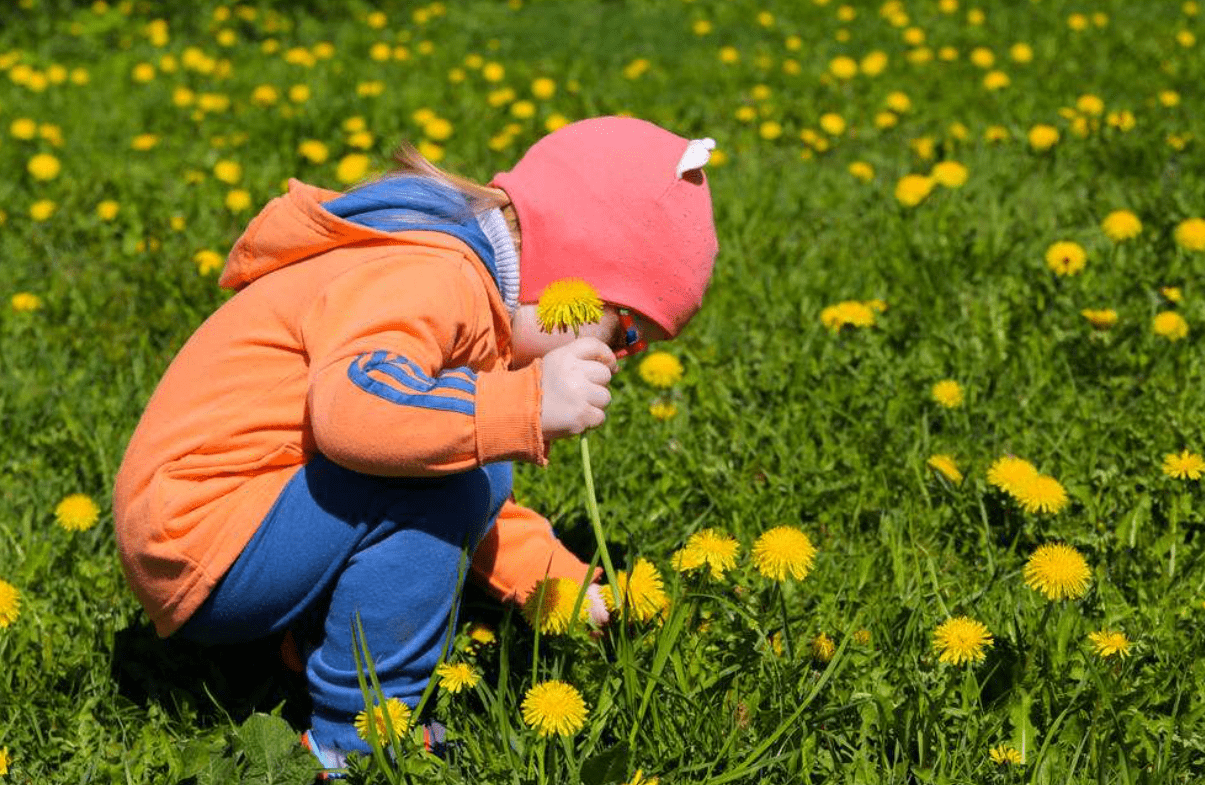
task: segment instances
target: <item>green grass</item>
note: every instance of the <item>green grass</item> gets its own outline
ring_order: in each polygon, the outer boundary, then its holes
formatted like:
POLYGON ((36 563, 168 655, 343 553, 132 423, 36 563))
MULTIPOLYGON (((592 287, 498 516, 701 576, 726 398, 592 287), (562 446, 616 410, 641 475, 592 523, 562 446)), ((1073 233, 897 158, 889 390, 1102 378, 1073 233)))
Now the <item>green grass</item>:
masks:
MULTIPOLYGON (((811 0, 492 2, 453 3, 421 23, 414 4, 315 3, 91 5, 40 0, 0 11, 0 360, 0 578, 20 591, 20 615, 0 631, 0 747, 12 759, 2 780, 20 783, 309 782, 309 758, 293 742, 306 717, 304 690, 278 668, 274 643, 209 651, 155 638, 119 570, 108 508, 114 476, 142 406, 176 349, 225 296, 192 260, 202 248, 225 254, 251 215, 224 207, 230 188, 246 188, 256 209, 290 176, 335 189, 349 115, 363 117, 380 167, 400 139, 424 139, 413 112, 429 107, 454 125, 440 165, 482 180, 512 164, 550 117, 632 112, 687 136, 713 136, 728 160, 708 167, 722 252, 702 312, 669 350, 685 364, 685 379, 665 394, 679 414, 662 423, 647 412, 657 394, 630 366, 616 378, 607 424, 590 436, 593 475, 611 554, 621 570, 643 556, 661 569, 673 607, 665 623, 536 641, 525 620, 469 590, 464 615, 496 625, 499 642, 472 655, 485 678, 467 694, 434 693, 426 708, 448 725, 459 746, 445 764, 406 754, 400 767, 365 757, 353 765, 353 782, 629 782, 637 768, 666 782, 1193 783, 1205 754, 1205 520, 1199 483, 1163 476, 1165 453, 1205 450, 1202 255, 1177 246, 1172 231, 1182 219, 1205 216, 1205 125, 1198 85, 1205 74, 1205 27, 1178 2, 964 2, 949 15, 932 0, 901 4, 932 50, 953 45, 958 59, 917 64, 879 3, 852 3, 853 21, 811 0), (544 742, 523 724, 518 705, 535 679, 562 678, 580 688, 591 714, 580 734, 544 742), (1030 515, 987 483, 987 466, 1006 452, 1023 456, 1065 485, 1071 503, 1056 515, 1030 515), (1022 569, 1037 545, 1058 540, 1076 547, 1093 572, 1084 598, 1052 604, 1024 584, 1022 569), (801 526, 820 550, 810 575, 780 586, 758 575, 748 557, 758 534, 777 525, 801 526), (691 533, 708 526, 732 533, 743 545, 738 566, 720 582, 674 572, 670 558, 691 533), (995 636, 984 662, 962 667, 937 662, 932 631, 950 615, 978 618, 995 636), (969 181, 906 209, 893 198, 896 181, 944 158, 967 166, 969 181), (558 92, 524 120, 488 103, 490 92, 508 86, 523 100, 536 76, 555 78, 558 92), (827 331, 819 313, 840 300, 885 300, 874 327, 827 331), (74 534, 55 525, 55 505, 68 494, 87 493, 102 507, 99 526, 74 534), (11 79, 17 66, 86 68, 90 83, 34 90, 11 79), (1057 279, 1042 260, 1047 246, 1068 238, 1089 255, 1083 274, 1057 279), (842 81, 825 75, 834 56, 887 52, 886 71, 842 81), (1099 229, 1105 214, 1124 207, 1142 218, 1142 234, 1116 246, 1099 229), (821 152, 800 141, 826 111, 841 114, 850 128, 821 152), (229 96, 229 109, 199 115, 172 102, 176 87, 229 96), (1085 636, 1101 628, 1123 631, 1132 643, 1128 659, 1098 657, 1085 636), (988 46, 1011 86, 989 93, 968 54, 988 46), (1061 111, 1089 93, 1106 105, 1083 137, 1061 111), (1176 343, 1152 334, 1152 316, 1174 307, 1191 326, 1176 343), (189 46, 230 63, 228 76, 192 71, 179 63, 189 46), (930 398, 932 384, 948 377, 964 385, 966 404, 946 411, 930 398), (284 51, 330 41, 335 54, 309 68, 284 62, 284 51), (893 129, 876 128, 875 117, 894 90, 914 104, 893 129), (15 138, 9 127, 21 117, 58 126, 63 140, 15 138), (1030 150, 1024 135, 1036 122, 1057 126, 1062 140, 1045 154, 1030 150), (932 453, 952 454, 966 478, 955 486, 924 465, 932 453), (58 177, 38 182, 25 167, 41 151, 62 161, 58 177), (1118 326, 1095 333, 1080 314, 1082 308, 1116 308, 1118 326), (491 84, 464 60, 470 53, 506 66, 503 81, 491 84), (378 40, 407 48, 409 59, 374 62, 367 52, 378 40), (1025 749, 1024 764, 997 766, 988 752, 1001 743, 1025 749), (311 137, 331 147, 324 164, 303 161, 296 146, 311 137), (831 662, 813 658, 810 643, 823 632, 838 645, 831 662), (219 159, 243 165, 237 186, 211 175, 219 159), (171 40, 156 48, 143 29, 164 15, 171 40), (41 308, 21 313, 7 305, 18 292, 38 295, 41 308), (270 108, 249 100, 260 83, 282 91, 270 108), (58 205, 49 221, 33 221, 28 211, 41 198, 58 205), (293 104, 282 93, 299 82, 311 87, 309 102, 293 104), (1112 128, 1108 112, 1132 111, 1133 130, 1112 128), (847 172, 855 160, 875 167, 868 184, 847 172), (158 69, 146 85, 130 78, 141 61, 158 69), (1015 42, 1032 46, 1032 63, 1009 59, 1015 42), (111 223, 95 214, 103 199, 121 204, 111 223), (920 159, 911 141, 932 139, 935 158, 920 159), (358 97, 358 83, 382 81, 381 96, 358 97), (129 147, 144 132, 160 138, 146 153, 129 147), (390 24, 377 31, 365 19, 379 6, 390 24), (983 140, 993 124, 1011 132, 1004 143, 983 140), (635 80, 622 73, 638 57, 650 64, 635 80), (763 139, 761 122, 779 122, 782 136, 763 139), (719 47, 735 46, 740 62, 722 64, 719 47), (1089 14, 1085 31, 1068 26, 1074 13, 1089 14), (502 150, 487 142, 517 124, 502 150), (1164 107, 1161 90, 1178 91, 1181 103, 1164 107), (1181 287, 1178 305, 1159 290, 1181 287)), ((585 560, 595 556, 576 440, 555 444, 549 468, 519 467, 515 488, 585 560)))

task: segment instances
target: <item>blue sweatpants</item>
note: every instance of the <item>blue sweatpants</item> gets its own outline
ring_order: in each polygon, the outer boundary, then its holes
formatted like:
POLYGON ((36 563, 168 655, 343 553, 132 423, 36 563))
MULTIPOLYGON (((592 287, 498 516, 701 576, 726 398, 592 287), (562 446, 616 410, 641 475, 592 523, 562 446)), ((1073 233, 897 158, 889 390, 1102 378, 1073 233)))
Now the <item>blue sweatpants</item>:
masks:
POLYGON ((493 524, 512 487, 512 466, 508 461, 438 478, 387 478, 356 473, 317 455, 291 479, 242 553, 206 601, 177 634, 206 644, 234 643, 258 639, 295 626, 314 630, 317 647, 302 653, 313 706, 312 733, 320 745, 346 750, 368 750, 351 723, 364 707, 353 655, 352 624, 358 611, 384 693, 414 707, 430 678, 450 626, 456 623, 462 548, 467 547, 469 556, 493 524))

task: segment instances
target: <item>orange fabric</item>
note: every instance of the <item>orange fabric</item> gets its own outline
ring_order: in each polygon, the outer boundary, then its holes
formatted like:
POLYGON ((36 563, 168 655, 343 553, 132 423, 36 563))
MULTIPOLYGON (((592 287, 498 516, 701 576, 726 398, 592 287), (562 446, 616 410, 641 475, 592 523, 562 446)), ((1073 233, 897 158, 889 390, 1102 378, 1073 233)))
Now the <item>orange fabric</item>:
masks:
MULTIPOLYGON (((510 371, 510 317, 486 268, 462 241, 441 232, 418 231, 390 234, 349 222, 323 210, 321 203, 340 195, 291 180, 288 193, 271 201, 251 223, 232 251, 219 283, 239 291, 198 328, 171 363, 148 404, 128 446, 114 490, 116 533, 125 576, 162 636, 170 634, 189 618, 241 552, 289 479, 316 451, 353 470, 379 475, 428 476, 457 472, 498 460, 523 460, 544 465, 547 451, 539 424, 541 362, 510 371), (366 392, 349 379, 348 367, 356 357, 376 350, 406 357, 428 374, 463 366, 477 373, 473 396, 473 414, 401 406, 366 392)), ((544 564, 517 563, 505 549, 490 556, 492 568, 474 571, 498 596, 518 596, 520 587, 544 576, 544 564)), ((558 566, 579 577, 586 568, 562 547, 546 526, 542 532, 523 530, 520 562, 539 541, 558 566)))

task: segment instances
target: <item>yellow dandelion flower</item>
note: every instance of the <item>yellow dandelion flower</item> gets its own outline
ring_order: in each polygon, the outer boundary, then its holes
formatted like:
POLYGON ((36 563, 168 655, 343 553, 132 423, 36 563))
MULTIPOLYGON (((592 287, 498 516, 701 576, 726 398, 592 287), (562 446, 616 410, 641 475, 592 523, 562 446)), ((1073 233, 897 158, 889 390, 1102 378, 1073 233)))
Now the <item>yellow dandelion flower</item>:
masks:
POLYGON ((530 726, 536 729, 541 738, 554 734, 570 736, 581 730, 585 723, 588 713, 585 703, 579 691, 568 683, 556 679, 534 685, 526 693, 521 705, 523 719, 530 726))
POLYGON ((677 406, 671 402, 659 400, 655 400, 649 404, 649 412, 651 416, 660 421, 666 421, 671 419, 677 415, 677 406))
MULTIPOLYGON (((554 578, 550 577, 541 580, 531 591, 522 607, 523 614, 531 626, 546 635, 565 634, 574 625, 572 614, 582 588, 580 582, 567 578, 554 578)), ((578 621, 583 623, 589 620, 588 602, 583 598, 578 611, 578 621)))
POLYGON ((1176 311, 1164 311, 1157 314, 1152 321, 1152 328, 1155 334, 1174 342, 1185 338, 1189 331, 1188 322, 1176 311))
POLYGON ((100 509, 90 496, 83 494, 72 494, 61 500, 55 509, 55 517, 58 524, 67 531, 84 531, 91 528, 98 521, 100 509))
POLYGON ((848 165, 848 172, 855 178, 864 182, 869 182, 874 178, 875 174, 873 166, 866 162, 862 161, 855 161, 848 165))
POLYGON ((531 91, 534 96, 539 99, 546 100, 550 98, 555 94, 557 86, 555 80, 547 77, 540 77, 533 80, 531 87, 531 91))
POLYGON ((145 133, 135 136, 131 141, 131 148, 138 151, 147 151, 155 147, 159 143, 159 138, 156 134, 145 133))
POLYGON ((789 576, 797 580, 803 580, 810 572, 817 550, 804 532, 797 528, 785 525, 772 528, 765 532, 758 538, 753 547, 752 556, 756 567, 762 575, 772 580, 783 581, 789 576))
POLYGON ((1049 246, 1045 253, 1045 259, 1048 267, 1056 274, 1060 276, 1069 276, 1077 274, 1084 269, 1086 261, 1086 251, 1078 244, 1071 241, 1058 241, 1049 246))
POLYGON ((308 139, 301 142, 298 147, 298 154, 312 163, 317 164, 322 164, 329 158, 329 151, 327 145, 320 140, 308 139))
POLYGON ((7 628, 17 619, 20 613, 20 592, 11 584, 0 578, 0 628, 7 628))
POLYGON ((1136 237, 1142 231, 1142 224, 1139 218, 1132 212, 1128 210, 1117 210, 1108 214, 1102 221, 1101 226, 1102 230, 1111 241, 1122 242, 1136 237))
POLYGON ((987 474, 988 483, 1009 494, 1015 496, 1021 486, 1038 476, 1037 470, 1032 463, 1024 459, 1010 455, 999 457, 990 467, 987 474))
POLYGON ((1048 150, 1055 145, 1059 141, 1060 135, 1056 128, 1047 124, 1037 124, 1030 128, 1027 136, 1030 146, 1036 151, 1040 152, 1048 150))
POLYGON ((52 200, 47 199, 43 199, 34 202, 29 209, 29 214, 32 220, 36 222, 42 222, 48 220, 57 211, 57 203, 52 200))
POLYGON ((759 136, 768 141, 772 141, 780 137, 783 131, 781 124, 776 121, 769 120, 760 124, 759 129, 759 136))
POLYGON ((1205 251, 1205 219, 1194 217, 1180 222, 1174 230, 1174 241, 1182 248, 1189 251, 1205 251))
POLYGON ((985 74, 982 81, 983 87, 989 91, 997 91, 1011 86, 1011 79, 1005 72, 998 70, 992 70, 985 74))
POLYGON ((13 295, 10 301, 11 308, 17 312, 31 312, 42 308, 42 301, 40 297, 32 293, 26 292, 20 292, 13 295))
POLYGON ((957 381, 950 379, 944 379, 934 384, 931 389, 931 395, 937 403, 946 408, 959 408, 964 402, 965 397, 963 388, 957 381))
POLYGON ((1088 634, 1088 638, 1094 646, 1096 654, 1102 658, 1108 658, 1115 655, 1123 659, 1129 655, 1130 642, 1123 632, 1103 629, 1088 634))
POLYGON ((926 199, 931 193, 935 183, 934 179, 925 175, 909 174, 901 178, 897 183, 895 191, 895 197, 900 204, 906 207, 912 207, 916 206, 926 199))
POLYGON ((603 315, 603 303, 593 286, 581 278, 562 278, 547 285, 538 300, 536 316, 544 332, 551 333, 559 331, 575 330, 583 325, 600 321, 603 315))
POLYGON ((847 56, 839 56, 832 59, 829 64, 829 73, 838 79, 843 80, 851 79, 857 75, 859 69, 858 62, 852 58, 847 56))
POLYGON ((193 262, 197 265, 199 273, 203 275, 207 275, 215 271, 219 270, 224 266, 225 260, 221 255, 214 251, 209 249, 204 249, 195 253, 193 257, 193 262))
POLYGON ((1178 287, 1165 286, 1159 288, 1159 291, 1162 296, 1170 302, 1175 303, 1180 303, 1183 298, 1183 291, 1178 287))
POLYGON ((947 618, 936 628, 933 638, 933 646, 940 662, 956 665, 984 660, 986 656, 986 649, 993 644, 993 636, 982 623, 965 616, 947 618))
MULTIPOLYGON (((637 79, 645 73, 651 67, 651 61, 645 58, 636 58, 626 65, 622 70, 624 77, 629 80, 633 80, 637 79)), ((721 59, 725 62, 735 62, 735 59, 731 60, 724 58, 733 57, 739 60, 739 55, 736 50, 730 47, 726 47, 721 53, 721 59)))
POLYGON ((645 777, 642 769, 637 769, 630 780, 622 784, 625 785, 659 785, 659 777, 645 777))
POLYGON ((810 646, 813 658, 818 662, 823 663, 829 663, 833 658, 836 651, 836 645, 830 636, 823 632, 818 635, 810 642, 810 646))
POLYGON ((961 484, 963 476, 952 456, 945 454, 934 454, 927 459, 926 465, 936 471, 954 484, 961 484))
POLYGON ((727 571, 735 567, 740 546, 736 539, 730 535, 712 528, 706 528, 693 533, 687 540, 683 548, 673 555, 671 564, 677 571, 686 572, 706 566, 714 580, 722 580, 727 571))
POLYGON ((212 170, 215 178, 222 182, 232 185, 237 183, 241 179, 242 173, 242 167, 238 162, 231 160, 219 160, 214 166, 212 170))
POLYGON ((1062 484, 1052 476, 1039 474, 1020 484, 1013 494, 1026 512, 1033 513, 1059 513, 1067 504, 1069 499, 1062 484))
POLYGON ((391 741, 387 725, 386 714, 393 731, 393 738, 401 738, 408 729, 411 717, 411 708, 398 698, 387 698, 383 708, 379 704, 373 707, 371 714, 365 710, 358 713, 355 718, 354 725, 359 736, 366 742, 371 743, 370 725, 375 728, 377 740, 383 744, 387 744, 391 741))
POLYGON ((1028 44, 1023 42, 1019 42, 1012 45, 1009 51, 1010 58, 1015 62, 1021 64, 1027 64, 1033 60, 1034 54, 1032 47, 1028 44))
POLYGON ((836 113, 831 112, 823 114, 819 119, 818 122, 822 130, 831 136, 840 136, 846 131, 847 125, 843 117, 836 113))
POLYGON ((1118 315, 1116 311, 1112 309, 1082 309, 1081 314, 1091 325, 1094 329, 1101 330, 1107 330, 1113 327, 1118 321, 1118 315))
POLYGON ((1091 579, 1091 571, 1085 559, 1077 550, 1063 543, 1047 543, 1038 547, 1030 557, 1023 570, 1023 574, 1026 586, 1041 593, 1049 600, 1078 599, 1085 594, 1091 579))
MULTIPOLYGON (((662 578, 655 566, 648 560, 641 558, 636 561, 630 573, 621 570, 616 577, 620 595, 630 617, 645 623, 658 617, 668 608, 669 600, 664 590, 662 578)), ((608 610, 615 612, 619 610, 620 604, 616 601, 613 589, 610 585, 602 586, 601 592, 608 610)))
POLYGON ((968 178, 968 171, 966 166, 956 161, 943 161, 934 165, 929 176, 938 184, 948 188, 957 188, 965 184, 968 178))
POLYGON ((0 748, 0 776, 7 775, 9 771, 9 767, 11 761, 7 747, 0 748))
POLYGON ((113 200, 105 200, 97 204, 96 213, 97 217, 103 221, 111 221, 116 218, 120 208, 119 203, 113 200))
POLYGON ((889 58, 886 52, 879 50, 874 50, 863 57, 859 64, 859 68, 862 74, 872 77, 877 76, 885 70, 889 62, 889 58))
POLYGON ((990 759, 997 765, 1018 765, 1023 763, 1023 759, 1021 754, 1017 749, 1005 744, 1000 744, 990 749, 989 752, 990 759))
POLYGON ((360 181, 367 175, 371 161, 367 155, 360 153, 351 153, 344 156, 339 162, 336 169, 336 179, 343 184, 350 184, 360 181))
POLYGON ((439 686, 451 693, 458 693, 467 688, 475 687, 480 682, 480 675, 472 665, 462 662, 457 663, 441 663, 434 671, 439 680, 439 686))
POLYGON ((475 621, 470 627, 468 631, 468 637, 473 644, 480 646, 486 646, 494 644, 497 639, 495 631, 489 625, 475 621))
POLYGON ((54 179, 61 172, 61 165, 59 159, 52 155, 47 153, 41 153, 34 156, 28 161, 27 170, 34 179, 42 181, 46 181, 54 179))
POLYGON ((37 136, 38 128, 37 122, 29 118, 16 118, 10 125, 9 129, 10 133, 14 138, 25 141, 32 140, 37 136))
POLYGON ((822 324, 831 331, 835 333, 840 331, 844 326, 865 327, 874 326, 876 319, 874 309, 865 303, 858 301, 844 301, 822 309, 820 316, 822 324))
POLYGON ((1165 454, 1162 465, 1162 471, 1167 476, 1175 479, 1188 480, 1199 480, 1205 471, 1205 459, 1200 455, 1185 449, 1180 454, 1173 453, 1165 454))
POLYGON ((870 644, 872 639, 871 632, 867 629, 861 628, 854 632, 853 639, 855 643, 865 646, 870 644))
POLYGON ((674 386, 682 379, 684 372, 681 362, 672 354, 662 351, 654 351, 643 358, 638 368, 639 374, 644 381, 652 386, 665 389, 674 386))
POLYGON ((985 141, 992 143, 998 143, 1010 140, 1011 135, 1007 128, 999 125, 993 125, 986 128, 984 134, 985 141))
POLYGON ((969 58, 973 65, 985 70, 991 68, 995 63, 995 55, 991 50, 985 47, 976 47, 971 52, 969 58))
POLYGON ((231 212, 239 212, 247 210, 251 207, 252 202, 250 193, 244 189, 232 189, 227 194, 225 198, 225 205, 231 212))

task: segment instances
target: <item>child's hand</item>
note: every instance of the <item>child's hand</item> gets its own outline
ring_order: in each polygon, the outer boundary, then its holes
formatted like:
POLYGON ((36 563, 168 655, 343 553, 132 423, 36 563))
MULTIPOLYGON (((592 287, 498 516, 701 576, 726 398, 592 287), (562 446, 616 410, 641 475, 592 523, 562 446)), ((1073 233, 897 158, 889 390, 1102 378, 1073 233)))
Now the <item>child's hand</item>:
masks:
POLYGON ((602 423, 605 418, 604 410, 612 398, 607 385, 618 366, 613 351, 604 343, 596 338, 583 337, 548 352, 543 359, 541 427, 546 441, 579 434, 602 423))
POLYGON ((609 612, 602 594, 600 585, 595 583, 587 587, 586 600, 591 623, 596 627, 601 627, 607 624, 609 620, 609 612))

